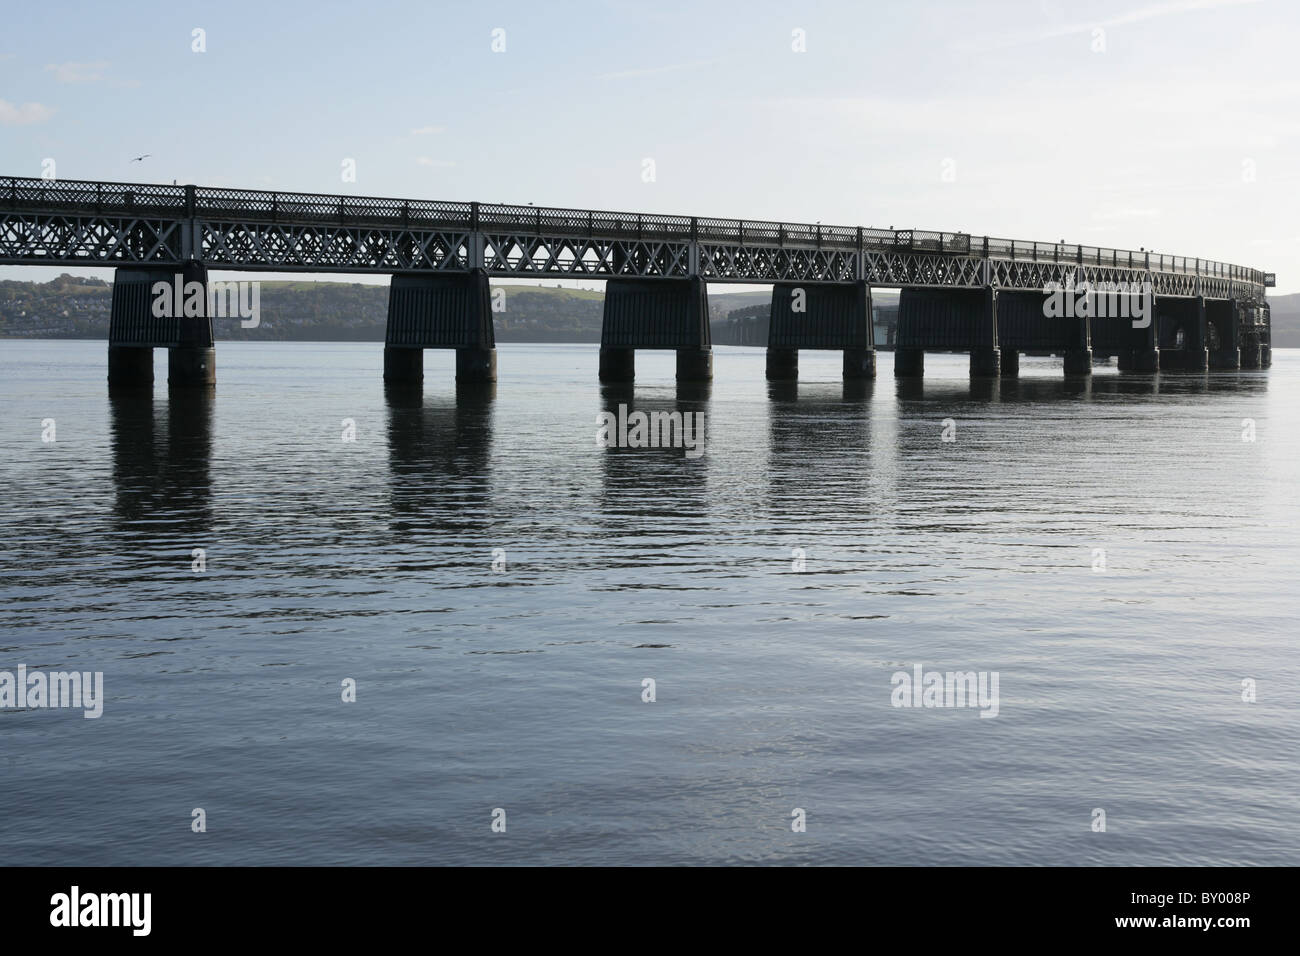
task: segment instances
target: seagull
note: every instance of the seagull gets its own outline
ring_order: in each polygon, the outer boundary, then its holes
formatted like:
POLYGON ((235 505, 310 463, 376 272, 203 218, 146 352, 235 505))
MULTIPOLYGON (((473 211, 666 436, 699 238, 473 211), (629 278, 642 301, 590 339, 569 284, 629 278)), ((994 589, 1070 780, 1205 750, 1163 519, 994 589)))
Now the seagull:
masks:
POLYGON ((132 159, 131 162, 137 162, 142 160, 151 156, 151 154, 143 154, 132 159))

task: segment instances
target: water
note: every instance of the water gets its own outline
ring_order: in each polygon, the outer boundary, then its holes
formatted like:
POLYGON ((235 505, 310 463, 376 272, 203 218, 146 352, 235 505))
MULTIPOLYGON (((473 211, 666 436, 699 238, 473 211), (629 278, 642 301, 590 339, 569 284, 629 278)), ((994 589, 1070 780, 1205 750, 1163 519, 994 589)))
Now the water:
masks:
POLYGON ((511 863, 1300 864, 1297 613, 1300 352, 1277 350, 1272 371, 1129 378, 1101 369, 1089 386, 1064 383, 1058 361, 1024 358, 1018 384, 970 386, 964 356, 928 356, 924 385, 896 384, 886 354, 875 386, 845 393, 837 353, 803 353, 798 393, 764 383, 762 349, 717 348, 712 391, 674 388, 672 353, 638 353, 638 386, 601 394, 594 346, 501 346, 497 392, 455 392, 451 353, 427 353, 424 396, 384 394, 380 345, 219 344, 216 399, 167 401, 163 354, 153 397, 108 400, 104 342, 0 342, 0 667, 104 672, 104 716, 57 709, 0 711, 0 837, 10 864, 511 863), (596 413, 619 405, 704 412, 708 453, 596 447, 596 413), (892 707, 891 674, 924 668, 999 673, 1000 712, 892 707), (807 833, 791 832, 793 808, 807 811, 807 833), (1242 702, 1242 679, 1257 680, 1258 701, 1242 702), (1107 833, 1091 832, 1094 807, 1106 810, 1107 833), (192 548, 206 549, 206 572, 192 572, 192 548), (493 809, 506 810, 506 833, 491 832, 493 809), (193 809, 206 811, 207 832, 191 832, 193 809), (642 679, 655 679, 656 701, 642 702, 642 679), (56 420, 56 442, 40 440, 45 418, 56 420), (347 678, 357 681, 356 703, 340 699, 347 678))

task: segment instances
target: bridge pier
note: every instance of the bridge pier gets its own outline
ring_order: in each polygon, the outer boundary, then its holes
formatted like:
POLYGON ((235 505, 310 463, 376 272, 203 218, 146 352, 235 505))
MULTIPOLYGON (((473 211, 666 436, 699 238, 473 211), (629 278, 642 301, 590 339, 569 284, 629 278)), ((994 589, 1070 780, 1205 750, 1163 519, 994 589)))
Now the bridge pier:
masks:
POLYGON ((383 378, 386 383, 398 385, 404 384, 409 385, 420 384, 423 380, 423 349, 412 347, 397 347, 385 345, 383 359, 384 359, 383 378))
POLYGON ((776 382, 797 381, 798 377, 799 357, 798 349, 768 347, 766 351, 766 380, 776 382))
POLYGON ((968 351, 970 375, 976 378, 999 377, 1001 373, 1001 354, 998 330, 998 290, 990 288, 905 288, 900 291, 895 371, 897 377, 920 377, 924 371, 923 351, 968 351))
POLYGON ((713 379, 713 356, 711 347, 703 348, 680 348, 676 350, 676 378, 678 382, 707 382, 713 379))
POLYGON ((1018 350, 1004 346, 1000 346, 1000 377, 1013 379, 1018 378, 1020 365, 1020 354, 1018 350))
POLYGON ((121 267, 115 271, 109 330, 108 378, 110 387, 134 387, 153 383, 153 347, 168 348, 168 387, 177 388, 215 385, 215 350, 209 311, 207 269, 202 263, 191 261, 172 265, 144 267, 121 267))
POLYGON ((1263 349, 1257 334, 1252 332, 1243 336, 1240 352, 1240 369, 1259 369, 1263 367, 1263 349))
POLYGON ((894 352, 894 369, 895 377, 906 378, 922 378, 924 373, 924 350, 917 348, 896 348, 894 352))
POLYGON ((1154 323, 1158 326, 1157 343, 1160 353, 1160 370, 1204 371, 1209 368, 1209 354, 1207 340, 1205 301, 1203 297, 1186 298, 1169 296, 1154 296, 1154 323))
POLYGON ((475 383, 488 383, 497 381, 497 354, 494 347, 465 347, 456 349, 456 382, 475 383))
POLYGON ((216 381, 215 348, 208 348, 181 346, 168 349, 168 388, 203 387, 215 386, 216 381))
POLYGON ((875 348, 869 349, 845 349, 843 353, 842 376, 845 381, 857 381, 874 379, 876 375, 876 355, 875 348))
POLYGON ((980 300, 976 307, 976 317, 973 327, 970 355, 970 376, 975 377, 1000 377, 1001 351, 999 346, 998 329, 997 304, 998 293, 996 289, 981 289, 980 300))
POLYGON ((154 382, 153 348, 149 346, 123 346, 110 344, 108 348, 108 382, 111 388, 152 387, 154 382))
POLYGON ((385 382, 413 384, 423 381, 423 348, 456 349, 456 379, 467 382, 492 382, 496 380, 496 358, 488 276, 481 268, 466 272, 429 274, 394 274, 391 279, 387 313, 384 364, 385 382))
POLYGON ((870 289, 864 280, 843 283, 774 283, 772 291, 768 343, 767 376, 772 381, 798 380, 798 350, 843 350, 842 375, 847 379, 874 378, 876 369, 870 289))
POLYGON ((1240 326, 1237 307, 1233 300, 1215 299, 1206 299, 1205 304, 1208 340, 1210 348, 1209 355, 1209 368, 1217 370, 1234 370, 1239 368, 1241 363, 1240 341, 1240 326))
POLYGON ((635 378, 635 350, 628 348, 606 348, 602 346, 599 352, 599 381, 604 382, 632 382, 635 378))
POLYGON ((1092 376, 1092 350, 1088 348, 1074 348, 1065 350, 1063 357, 1064 363, 1064 374, 1068 377, 1077 377, 1092 376))
POLYGON ((676 378, 684 383, 712 380, 712 356, 706 284, 699 275, 683 278, 612 278, 607 280, 603 310, 599 379, 610 382, 633 381, 635 366, 634 350, 639 348, 676 350, 676 378))

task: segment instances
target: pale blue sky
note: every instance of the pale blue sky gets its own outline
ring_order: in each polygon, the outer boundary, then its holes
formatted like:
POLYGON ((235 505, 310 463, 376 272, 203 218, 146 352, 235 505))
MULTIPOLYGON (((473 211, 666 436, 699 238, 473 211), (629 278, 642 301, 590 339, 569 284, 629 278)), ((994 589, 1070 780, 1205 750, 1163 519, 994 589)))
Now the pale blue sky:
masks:
MULTIPOLYGON (((58 177, 228 185, 458 200, 500 201, 873 226, 912 227, 1139 248, 1222 259, 1278 273, 1278 292, 1300 291, 1300 4, 1286 0, 938 2, 690 3, 586 0, 580 3, 74 3, 8 4, 0 45, 0 175, 40 175, 45 158, 55 159, 58 177), (357 182, 340 182, 343 159, 356 159, 357 182), (191 33, 206 30, 207 53, 191 52, 191 33), (794 30, 806 31, 806 53, 791 49, 794 30), (495 28, 505 30, 505 52, 491 51, 495 28), (641 179, 645 158, 655 161, 656 182, 641 179)), ((0 278, 47 278, 57 271, 0 267, 0 278)))

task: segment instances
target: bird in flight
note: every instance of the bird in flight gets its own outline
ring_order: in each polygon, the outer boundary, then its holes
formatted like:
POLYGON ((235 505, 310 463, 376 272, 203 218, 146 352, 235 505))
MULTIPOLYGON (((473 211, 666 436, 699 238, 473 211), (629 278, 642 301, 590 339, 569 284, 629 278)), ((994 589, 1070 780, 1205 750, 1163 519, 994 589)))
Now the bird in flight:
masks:
POLYGON ((143 154, 143 155, 135 157, 130 161, 134 162, 142 161, 142 160, 151 156, 151 154, 143 154))

